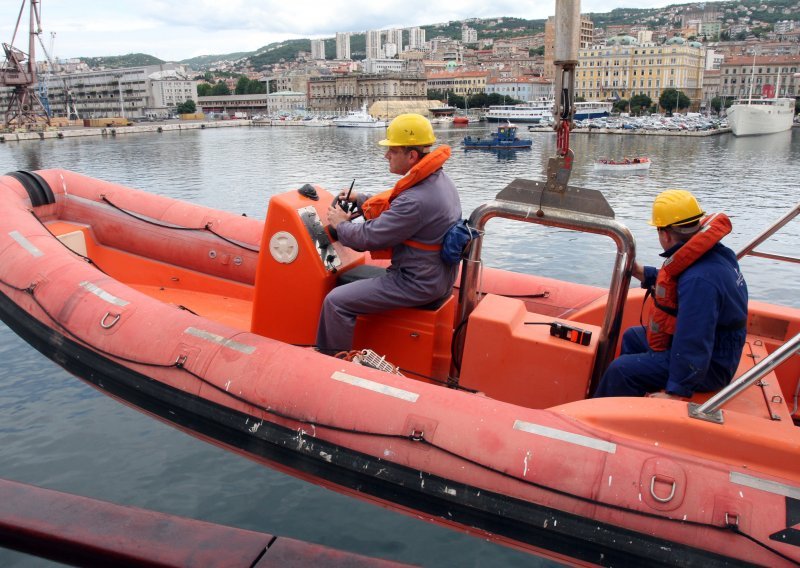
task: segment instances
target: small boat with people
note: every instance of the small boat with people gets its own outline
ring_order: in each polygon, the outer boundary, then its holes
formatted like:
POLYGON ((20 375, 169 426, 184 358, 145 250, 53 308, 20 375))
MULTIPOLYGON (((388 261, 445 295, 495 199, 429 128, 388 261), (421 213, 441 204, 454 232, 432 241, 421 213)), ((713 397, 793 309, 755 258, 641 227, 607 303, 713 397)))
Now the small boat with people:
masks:
POLYGON ((508 123, 504 125, 498 126, 496 131, 488 138, 475 137, 471 135, 467 136, 463 139, 463 147, 466 149, 529 149, 532 147, 532 139, 522 139, 517 136, 518 126, 508 123))
MULTIPOLYGON (((610 236, 618 249, 608 289, 482 266, 479 237, 461 265, 461 279, 443 303, 429 308, 404 308, 357 318, 353 351, 338 359, 313 350, 323 297, 339 283, 373 275, 386 265, 337 242, 321 223, 335 196, 311 184, 272 197, 264 221, 152 194, 64 170, 41 170, 0 176, 0 320, 38 350, 97 389, 195 435, 260 462, 357 497, 415 513, 419 518, 480 533, 493 540, 557 559, 596 564, 724 564, 731 560, 778 567, 800 563, 800 544, 793 530, 800 494, 800 414, 796 400, 800 360, 788 357, 800 346, 800 309, 751 300, 747 322, 747 346, 735 381, 718 393, 697 394, 690 402, 652 398, 590 398, 598 379, 617 354, 620 328, 637 325, 650 308, 642 290, 629 289, 635 242, 598 190, 560 193, 539 182, 517 179, 470 215, 470 224, 483 232, 492 218, 610 236)), ((799 205, 776 228, 799 214, 799 205)), ((761 244, 775 228, 753 240, 761 244)))
POLYGON ((349 111, 343 116, 332 119, 333 125, 339 127, 370 128, 385 128, 387 124, 386 121, 381 120, 370 115, 368 111, 366 103, 362 105, 361 109, 349 111))
POLYGON ((643 171, 649 169, 652 162, 648 157, 640 156, 635 157, 626 157, 620 160, 616 160, 604 158, 597 160, 594 164, 594 170, 621 172, 632 171, 643 171))
MULTIPOLYGON (((745 341, 732 382, 713 392, 696 392, 684 399, 649 396, 594 397, 607 370, 618 361, 622 328, 636 328, 665 310, 629 284, 636 270, 634 237, 599 190, 568 185, 570 158, 568 112, 554 112, 562 144, 547 165, 545 182, 516 178, 469 214, 470 244, 463 251, 458 282, 438 302, 358 316, 352 350, 331 358, 314 348, 324 298, 339 285, 383 274, 388 263, 343 245, 323 222, 337 198, 319 185, 308 184, 271 196, 264 220, 190 203, 61 169, 10 172, 0 178, 0 319, 31 346, 98 390, 201 439, 324 487, 563 563, 610 566, 797 566, 800 561, 800 358, 800 308, 753 299, 729 329, 745 341), (488 266, 481 252, 497 218, 502 239, 514 239, 524 227, 607 238, 610 264, 604 286, 583 285, 580 248, 570 251, 572 281, 488 266)), ((799 203, 763 231, 745 228, 754 238, 731 257, 760 256, 795 267, 799 259, 757 249, 800 214, 799 203)), ((694 256, 718 240, 725 217, 700 211, 683 219, 707 226, 685 244, 694 256)), ((568 53, 580 10, 557 10, 555 30, 567 30, 560 47, 568 53)), ((566 57, 555 65, 565 67, 578 57, 566 57)), ((750 292, 769 298, 769 289, 750 292)))

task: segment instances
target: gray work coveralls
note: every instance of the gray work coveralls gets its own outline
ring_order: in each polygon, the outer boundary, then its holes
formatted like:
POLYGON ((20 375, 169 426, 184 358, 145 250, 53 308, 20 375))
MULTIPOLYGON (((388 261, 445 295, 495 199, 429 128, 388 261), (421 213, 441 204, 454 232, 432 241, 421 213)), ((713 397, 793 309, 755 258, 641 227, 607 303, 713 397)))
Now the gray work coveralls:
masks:
MULTIPOLYGON (((404 191, 392 201, 391 207, 376 218, 363 223, 343 222, 337 226, 338 240, 346 246, 360 251, 393 248, 391 264, 384 276, 357 281, 333 289, 324 299, 317 335, 317 347, 325 353, 351 350, 357 315, 385 311, 394 308, 420 306, 437 300, 451 293, 457 273, 458 265, 448 266, 442 262, 439 251, 427 251, 402 244, 408 239, 428 244, 440 244, 446 232, 462 215, 459 195, 453 181, 440 169, 421 182, 404 191)), ((359 196, 360 205, 368 196, 359 196)))

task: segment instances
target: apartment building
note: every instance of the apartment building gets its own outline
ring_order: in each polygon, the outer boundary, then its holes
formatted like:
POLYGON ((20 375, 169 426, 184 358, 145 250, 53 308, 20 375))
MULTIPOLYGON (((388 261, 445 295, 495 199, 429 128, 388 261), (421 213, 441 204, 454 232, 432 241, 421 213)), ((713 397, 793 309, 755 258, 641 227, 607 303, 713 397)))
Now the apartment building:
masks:
POLYGON ((336 32, 336 60, 348 60, 351 58, 350 41, 351 34, 348 32, 336 32))
MULTIPOLYGON (((545 24, 544 41, 544 76, 552 80, 555 75, 554 57, 555 49, 555 27, 554 16, 550 16, 545 24)), ((594 42, 594 25, 589 16, 581 15, 580 24, 580 29, 577 49, 584 49, 590 47, 594 42)))
POLYGON ((382 34, 380 30, 369 30, 365 32, 365 38, 366 58, 373 59, 378 59, 383 58, 383 52, 381 48, 381 38, 382 34))
POLYGON ((321 39, 311 39, 311 55, 312 59, 317 60, 326 60, 325 47, 325 41, 321 39))
POLYGON ((680 90, 691 100, 693 109, 699 108, 703 95, 702 91, 705 62, 705 48, 698 42, 688 42, 682 38, 675 37, 660 45, 652 43, 639 44, 632 36, 621 36, 608 39, 605 46, 593 46, 579 51, 579 63, 576 72, 576 95, 589 100, 629 99, 632 95, 645 94, 656 102, 663 91, 669 88, 680 90))
POLYGON ((422 50, 426 42, 426 37, 425 30, 418 27, 408 28, 409 39, 408 46, 409 50, 422 50))

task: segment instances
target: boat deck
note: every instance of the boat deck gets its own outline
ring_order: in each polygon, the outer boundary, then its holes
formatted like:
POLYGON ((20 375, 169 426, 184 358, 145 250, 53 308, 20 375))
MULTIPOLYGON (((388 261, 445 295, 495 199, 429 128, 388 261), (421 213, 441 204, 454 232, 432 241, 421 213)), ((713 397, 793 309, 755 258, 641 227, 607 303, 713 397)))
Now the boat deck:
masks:
POLYGON ((174 305, 181 309, 185 309, 197 315, 243 331, 249 331, 250 327, 253 303, 251 301, 217 295, 200 291, 149 285, 135 284, 130 284, 131 287, 138 291, 164 303, 174 305))

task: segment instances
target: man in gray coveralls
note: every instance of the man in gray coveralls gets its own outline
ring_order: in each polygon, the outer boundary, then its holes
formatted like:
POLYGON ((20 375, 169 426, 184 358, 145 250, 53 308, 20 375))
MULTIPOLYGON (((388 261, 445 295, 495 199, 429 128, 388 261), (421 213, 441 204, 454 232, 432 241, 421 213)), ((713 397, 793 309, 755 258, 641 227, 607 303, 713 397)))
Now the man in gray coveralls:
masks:
POLYGON ((331 354, 351 349, 357 315, 380 312, 395 308, 421 306, 441 299, 451 294, 457 273, 457 265, 446 265, 439 255, 444 234, 462 217, 461 206, 457 188, 441 168, 450 155, 450 148, 444 145, 430 151, 435 138, 430 122, 420 114, 402 114, 395 118, 387 129, 387 137, 378 144, 389 147, 385 154, 391 172, 402 176, 393 189, 371 198, 367 195, 351 193, 349 199, 362 207, 366 221, 362 223, 351 223, 351 215, 334 204, 328 211, 327 219, 343 245, 362 251, 372 251, 373 258, 391 258, 391 264, 384 275, 354 282, 335 288, 327 295, 323 304, 317 335, 317 346, 320 351, 331 354))

